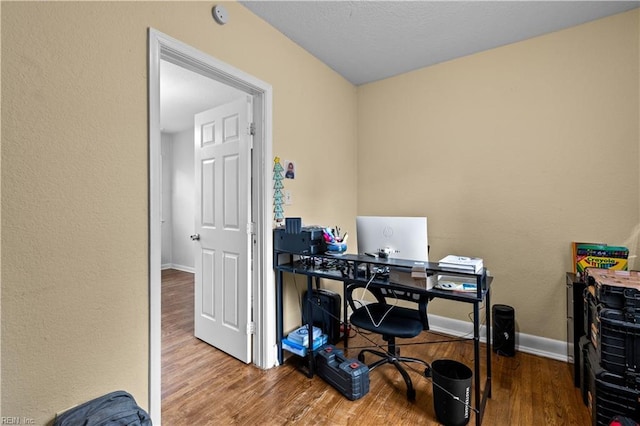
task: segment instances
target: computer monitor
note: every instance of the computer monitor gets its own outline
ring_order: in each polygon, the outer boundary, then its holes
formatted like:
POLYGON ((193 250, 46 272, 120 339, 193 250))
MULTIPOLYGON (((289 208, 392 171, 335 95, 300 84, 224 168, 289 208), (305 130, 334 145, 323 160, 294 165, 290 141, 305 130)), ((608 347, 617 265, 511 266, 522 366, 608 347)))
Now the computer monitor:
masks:
POLYGON ((396 217, 374 216, 356 216, 358 253, 363 254, 373 254, 378 255, 382 253, 390 258, 428 261, 428 248, 427 217, 396 217))

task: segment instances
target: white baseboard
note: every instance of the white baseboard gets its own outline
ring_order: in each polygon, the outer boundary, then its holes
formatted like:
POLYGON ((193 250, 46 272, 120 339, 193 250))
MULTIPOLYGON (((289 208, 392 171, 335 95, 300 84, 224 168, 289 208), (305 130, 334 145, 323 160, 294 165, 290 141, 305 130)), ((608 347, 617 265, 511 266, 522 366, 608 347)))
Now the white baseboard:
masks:
MULTIPOLYGON (((567 342, 550 339, 546 338, 517 332, 515 338, 515 349, 518 351, 532 354, 561 361, 568 362, 567 347, 567 342)), ((458 320, 431 314, 429 314, 430 329, 434 331, 443 333, 458 337, 473 337, 473 325, 471 322, 458 320)), ((480 329, 480 340, 486 343, 486 328, 483 324, 480 329)))
POLYGON ((196 268, 187 266, 174 264, 172 263, 168 263, 170 264, 163 264, 161 267, 162 270, 170 269, 174 269, 190 273, 195 273, 195 269, 196 268))

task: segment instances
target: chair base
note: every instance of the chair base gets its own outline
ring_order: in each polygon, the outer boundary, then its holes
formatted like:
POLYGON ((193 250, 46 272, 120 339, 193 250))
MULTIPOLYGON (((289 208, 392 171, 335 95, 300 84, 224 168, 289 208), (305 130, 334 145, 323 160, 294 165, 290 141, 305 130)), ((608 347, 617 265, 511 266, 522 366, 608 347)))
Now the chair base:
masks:
POLYGON ((381 359, 369 365, 368 366, 370 372, 379 366, 386 364, 393 364, 402 376, 407 386, 407 399, 410 401, 415 401, 416 393, 412 383, 412 381, 408 373, 401 364, 403 362, 407 362, 419 363, 425 366, 424 377, 430 377, 431 373, 431 366, 425 361, 417 358, 409 357, 402 357, 397 354, 393 354, 390 352, 384 352, 371 349, 363 349, 358 355, 358 360, 364 363, 364 354, 367 352, 375 355, 381 358, 381 359))

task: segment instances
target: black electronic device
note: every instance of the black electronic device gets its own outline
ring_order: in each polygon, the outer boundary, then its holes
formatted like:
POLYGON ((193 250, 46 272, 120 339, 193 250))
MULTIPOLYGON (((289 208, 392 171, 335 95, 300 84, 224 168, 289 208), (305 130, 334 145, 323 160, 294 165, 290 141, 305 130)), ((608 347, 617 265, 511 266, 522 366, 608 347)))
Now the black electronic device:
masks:
POLYGON ((493 325, 493 351, 500 355, 507 356, 515 356, 515 312, 513 307, 499 304, 495 304, 492 309, 493 325))
MULTIPOLYGON (((341 296, 337 293, 324 289, 314 289, 310 297, 313 308, 313 318, 312 322, 314 326, 321 328, 324 333, 328 335, 328 342, 335 345, 340 339, 341 296)), ((302 322, 306 325, 309 321, 309 306, 307 300, 308 291, 303 296, 302 322)))
POLYGON ((302 227, 299 232, 288 232, 286 228, 278 228, 274 229, 274 249, 276 250, 307 255, 324 253, 326 250, 326 244, 323 237, 322 228, 318 227, 302 227))

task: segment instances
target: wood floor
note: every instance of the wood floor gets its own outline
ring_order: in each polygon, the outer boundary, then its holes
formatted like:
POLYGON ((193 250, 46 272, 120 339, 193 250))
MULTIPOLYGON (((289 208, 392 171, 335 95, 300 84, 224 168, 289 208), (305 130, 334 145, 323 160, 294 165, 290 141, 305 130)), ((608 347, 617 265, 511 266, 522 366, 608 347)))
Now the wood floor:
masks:
MULTIPOLYGON (((289 424, 322 425, 401 425, 438 425, 433 406, 432 383, 416 368, 411 374, 417 393, 416 402, 407 402, 404 383, 393 366, 383 366, 370 373, 370 393, 355 401, 350 401, 317 376, 310 380, 297 370, 291 358, 282 366, 266 370, 242 363, 193 337, 193 274, 165 269, 162 275, 162 422, 165 426, 197 425, 284 425, 289 424)), ((492 356, 493 381, 492 398, 488 401, 483 421, 483 425, 591 425, 589 411, 582 402, 579 389, 574 387, 569 364, 518 352, 515 357, 492 356)), ((401 347, 402 354, 432 361, 438 359, 455 359, 471 367, 473 363, 473 345, 464 342, 428 343, 448 338, 424 332, 417 344, 401 347)), ((350 340, 349 357, 356 357, 360 347, 365 346, 372 337, 359 335, 350 340)), ((472 411, 470 424, 475 424, 475 415, 472 411)))

